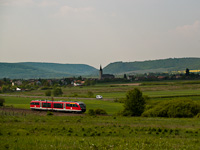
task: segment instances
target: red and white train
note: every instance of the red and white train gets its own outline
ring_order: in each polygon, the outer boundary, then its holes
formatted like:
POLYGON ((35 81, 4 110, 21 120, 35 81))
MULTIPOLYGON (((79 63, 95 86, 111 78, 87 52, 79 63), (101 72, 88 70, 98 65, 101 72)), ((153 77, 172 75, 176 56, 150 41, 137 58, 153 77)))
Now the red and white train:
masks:
POLYGON ((84 113, 86 110, 86 106, 83 102, 69 101, 57 101, 41 100, 32 100, 30 103, 30 109, 35 110, 49 110, 56 111, 73 112, 84 113))

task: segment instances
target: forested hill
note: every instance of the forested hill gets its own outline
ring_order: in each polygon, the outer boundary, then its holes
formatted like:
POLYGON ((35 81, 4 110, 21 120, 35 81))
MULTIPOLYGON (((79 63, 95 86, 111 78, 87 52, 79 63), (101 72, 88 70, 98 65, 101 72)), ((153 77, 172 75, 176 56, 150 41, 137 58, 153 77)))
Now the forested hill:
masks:
POLYGON ((108 65, 103 69, 104 73, 118 74, 131 73, 139 73, 158 72, 162 72, 177 71, 186 70, 184 69, 188 68, 191 70, 193 70, 200 69, 200 58, 168 58, 170 59, 166 59, 152 60, 147 61, 125 62, 117 62, 111 63, 108 65))
POLYGON ((39 78, 58 78, 65 77, 82 76, 86 76, 96 73, 94 72, 99 72, 95 68, 88 65, 80 64, 68 64, 48 63, 39 63, 29 62, 25 62, 23 63, 0 63, 0 78, 22 79, 39 78))
MULTIPOLYGON (((64 77, 83 76, 94 76, 98 77, 98 70, 95 68, 88 65, 82 64, 69 64, 47 63, 43 63, 25 62, 23 63, 0 63, 0 78, 22 79, 39 78, 60 78, 64 77)), ((141 73, 158 72, 183 71, 187 68, 191 70, 200 70, 200 58, 171 58, 167 59, 153 60, 148 61, 124 62, 117 62, 111 63, 104 68, 103 69, 103 73, 105 74, 109 73, 110 74, 116 74, 114 75, 121 74, 141 73)))

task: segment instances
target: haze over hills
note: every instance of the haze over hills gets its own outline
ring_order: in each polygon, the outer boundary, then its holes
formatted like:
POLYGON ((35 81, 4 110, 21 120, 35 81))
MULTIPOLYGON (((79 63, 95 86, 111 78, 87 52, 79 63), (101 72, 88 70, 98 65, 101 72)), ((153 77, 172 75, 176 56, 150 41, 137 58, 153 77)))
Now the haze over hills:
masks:
MULTIPOLYGON (((70 77, 77 76, 94 77, 98 77, 98 69, 95 68, 91 66, 83 64, 65 64, 51 63, 29 62, 24 62, 22 63, 0 63, 0 78, 22 79, 39 78, 55 78, 70 77)), ((162 72, 177 71, 186 70, 184 69, 188 68, 191 70, 195 70, 200 69, 200 58, 168 58, 170 59, 151 60, 147 61, 125 62, 117 62, 111 63, 104 68, 103 69, 103 73, 106 74, 112 74, 116 75, 125 74, 143 73, 156 72, 162 72)))

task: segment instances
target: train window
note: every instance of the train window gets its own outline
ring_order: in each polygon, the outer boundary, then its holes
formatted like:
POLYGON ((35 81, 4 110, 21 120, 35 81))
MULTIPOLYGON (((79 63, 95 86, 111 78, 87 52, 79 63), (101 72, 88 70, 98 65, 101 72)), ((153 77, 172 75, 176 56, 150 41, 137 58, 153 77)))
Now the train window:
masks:
POLYGON ((67 104, 67 107, 72 107, 72 104, 67 104))
POLYGON ((42 107, 51 107, 51 103, 42 103, 42 107))
POLYGON ((34 105, 39 105, 39 103, 37 102, 32 102, 29 104, 34 105))
POLYGON ((54 108, 63 108, 63 104, 59 103, 54 103, 54 108))
POLYGON ((78 107, 78 105, 76 104, 72 104, 72 107, 78 107))

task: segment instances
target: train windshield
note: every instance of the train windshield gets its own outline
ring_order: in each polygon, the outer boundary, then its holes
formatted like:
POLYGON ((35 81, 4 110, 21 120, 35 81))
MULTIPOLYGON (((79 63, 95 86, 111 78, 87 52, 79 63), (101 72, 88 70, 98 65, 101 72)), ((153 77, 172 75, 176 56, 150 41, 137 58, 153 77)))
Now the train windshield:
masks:
POLYGON ((82 109, 86 109, 86 105, 84 104, 79 104, 82 109))

